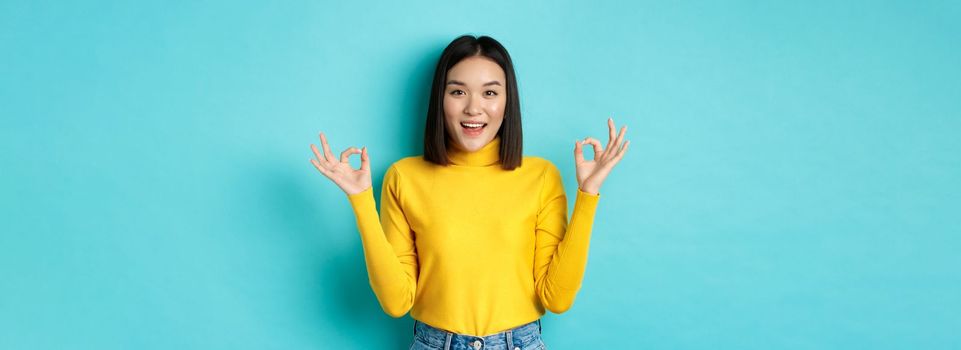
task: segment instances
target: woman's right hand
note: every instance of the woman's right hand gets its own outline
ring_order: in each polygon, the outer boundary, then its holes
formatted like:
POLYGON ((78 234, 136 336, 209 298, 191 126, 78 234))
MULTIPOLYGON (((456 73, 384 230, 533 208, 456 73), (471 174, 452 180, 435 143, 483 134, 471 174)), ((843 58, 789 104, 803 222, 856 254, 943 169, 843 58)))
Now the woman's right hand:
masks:
POLYGON ((317 158, 310 160, 320 173, 330 179, 347 194, 350 195, 362 192, 371 187, 372 183, 369 162, 369 158, 367 154, 366 147, 359 149, 355 147, 350 147, 341 153, 339 161, 331 152, 325 136, 322 132, 319 134, 323 150, 323 155, 314 144, 309 145, 317 158), (360 169, 353 169, 348 161, 349 156, 357 153, 361 153, 361 165, 360 169))

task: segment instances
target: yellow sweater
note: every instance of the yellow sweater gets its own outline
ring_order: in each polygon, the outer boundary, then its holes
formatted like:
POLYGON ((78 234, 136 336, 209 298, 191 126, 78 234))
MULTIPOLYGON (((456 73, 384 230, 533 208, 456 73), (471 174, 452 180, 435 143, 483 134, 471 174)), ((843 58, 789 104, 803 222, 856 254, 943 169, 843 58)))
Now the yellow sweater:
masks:
POLYGON ((559 170, 547 159, 525 156, 521 166, 512 171, 501 169, 498 154, 500 138, 496 138, 475 153, 455 149, 449 155, 452 165, 445 167, 428 162, 421 157, 406 157, 392 164, 386 172, 381 195, 381 216, 377 214, 372 188, 348 197, 357 220, 371 286, 383 310, 393 317, 401 317, 409 311, 414 319, 452 332, 478 336, 494 334, 538 319, 548 310, 560 314, 571 307, 584 275, 594 214, 600 196, 578 190, 570 225, 567 221, 567 202, 559 170))

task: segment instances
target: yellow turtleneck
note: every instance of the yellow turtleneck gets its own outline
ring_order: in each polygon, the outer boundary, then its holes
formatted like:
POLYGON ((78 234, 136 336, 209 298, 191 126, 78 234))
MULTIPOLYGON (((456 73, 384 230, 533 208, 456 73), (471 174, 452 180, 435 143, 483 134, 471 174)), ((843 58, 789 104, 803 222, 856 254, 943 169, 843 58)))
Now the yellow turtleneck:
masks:
POLYGON ((499 158, 500 138, 496 138, 481 149, 470 153, 454 147, 448 156, 452 164, 445 167, 428 162, 421 157, 408 157, 395 162, 387 169, 383 182, 379 218, 376 209, 372 188, 348 197, 354 212, 361 237, 370 284, 384 311, 394 317, 401 317, 409 311, 414 319, 451 332, 479 336, 491 335, 538 319, 548 310, 559 314, 570 308, 580 287, 586 266, 593 219, 600 195, 578 190, 571 221, 567 223, 567 202, 559 170, 544 158, 525 156, 520 167, 510 171, 501 168, 499 158))

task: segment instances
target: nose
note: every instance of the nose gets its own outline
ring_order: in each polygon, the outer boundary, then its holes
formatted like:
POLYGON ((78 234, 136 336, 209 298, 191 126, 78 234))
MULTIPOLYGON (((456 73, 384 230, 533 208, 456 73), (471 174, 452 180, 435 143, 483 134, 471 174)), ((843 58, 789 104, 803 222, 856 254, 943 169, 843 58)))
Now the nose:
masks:
POLYGON ((465 114, 470 115, 477 115, 481 113, 479 97, 475 96, 471 96, 468 101, 468 103, 465 108, 465 114))

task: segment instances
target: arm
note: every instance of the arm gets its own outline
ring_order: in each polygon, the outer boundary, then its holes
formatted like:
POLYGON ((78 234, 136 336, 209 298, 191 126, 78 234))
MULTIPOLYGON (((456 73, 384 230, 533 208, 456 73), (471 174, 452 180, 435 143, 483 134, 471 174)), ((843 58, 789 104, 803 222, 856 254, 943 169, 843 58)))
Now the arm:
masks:
POLYGON ((540 197, 541 205, 537 216, 535 258, 535 289, 543 306, 554 313, 562 313, 570 308, 580 287, 586 267, 593 220, 600 195, 588 193, 578 189, 573 212, 569 225, 567 221, 567 202, 559 171, 552 163, 545 170, 540 197))
POLYGON ((541 206, 537 216, 535 258, 535 290, 544 307, 555 313, 562 313, 570 308, 580 287, 586 267, 589 244, 594 216, 599 198, 599 189, 613 168, 622 158, 628 149, 629 141, 622 143, 626 130, 626 125, 615 137, 615 125, 612 118, 608 118, 609 138, 608 147, 602 148, 600 142, 589 137, 582 141, 576 141, 574 151, 578 184, 577 195, 570 223, 566 223, 566 200, 559 172, 551 163, 545 170, 541 195, 541 206), (594 160, 584 160, 582 146, 589 143, 594 149, 594 160))
POLYGON ((347 195, 355 215, 362 242, 370 284, 383 310, 392 317, 400 318, 412 308, 414 299, 418 274, 418 262, 413 235, 399 202, 398 185, 399 175, 395 167, 391 166, 386 172, 381 195, 381 214, 379 218, 376 210, 372 187, 358 193, 347 195))

